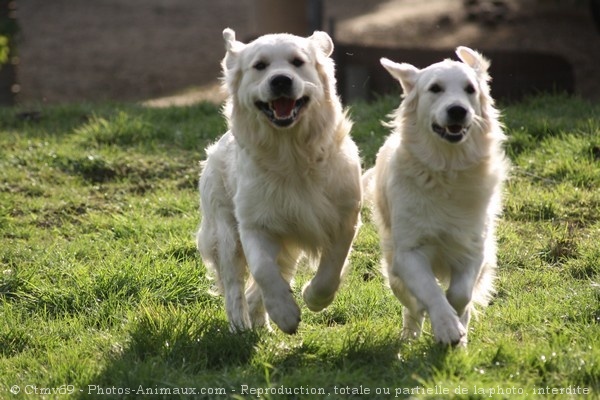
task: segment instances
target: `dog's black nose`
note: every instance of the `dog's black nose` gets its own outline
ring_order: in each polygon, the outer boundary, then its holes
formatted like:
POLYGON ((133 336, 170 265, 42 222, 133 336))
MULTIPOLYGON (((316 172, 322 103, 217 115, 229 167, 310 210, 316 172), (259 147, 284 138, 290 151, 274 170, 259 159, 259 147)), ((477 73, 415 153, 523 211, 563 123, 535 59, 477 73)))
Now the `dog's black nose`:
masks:
POLYGON ((270 84, 271 90, 273 95, 276 96, 289 95, 291 91, 293 81, 291 77, 287 75, 276 75, 270 79, 270 84))
POLYGON ((467 109, 463 108, 465 107, 454 105, 456 106, 452 106, 447 109, 447 113, 450 120, 454 122, 459 122, 464 120, 467 114, 467 109))

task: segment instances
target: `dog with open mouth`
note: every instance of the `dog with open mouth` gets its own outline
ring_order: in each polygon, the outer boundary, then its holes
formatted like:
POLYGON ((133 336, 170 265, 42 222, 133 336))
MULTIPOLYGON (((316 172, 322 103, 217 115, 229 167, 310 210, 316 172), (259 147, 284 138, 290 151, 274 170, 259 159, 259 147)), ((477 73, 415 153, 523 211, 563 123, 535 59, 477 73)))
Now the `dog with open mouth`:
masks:
POLYGON ((199 184, 202 219, 197 236, 197 245, 205 264, 214 274, 225 299, 225 309, 232 330, 237 331, 268 325, 270 319, 285 333, 294 333, 298 329, 301 314, 290 287, 300 258, 304 255, 317 266, 316 273, 303 289, 302 297, 309 310, 320 311, 331 303, 339 286, 359 221, 362 194, 360 161, 357 148, 350 136, 351 123, 342 107, 335 88, 334 63, 330 56, 333 50, 333 42, 325 32, 316 32, 308 38, 287 34, 267 34, 247 44, 236 40, 234 31, 227 29, 223 32, 227 56, 223 59, 224 84, 229 96, 224 112, 230 130, 207 149, 207 160, 203 163, 199 184))
POLYGON ((495 231, 496 219, 501 210, 502 185, 509 167, 502 146, 505 137, 489 89, 489 62, 479 52, 460 46, 455 52, 461 61, 447 60, 419 69, 409 64, 399 64, 384 58, 381 63, 390 74, 400 82, 404 92, 404 98, 400 106, 392 115, 390 127, 394 130, 378 153, 375 166, 364 174, 363 179, 368 198, 372 201, 383 253, 384 271, 394 294, 404 304, 402 336, 409 340, 421 334, 425 313, 429 315, 435 340, 443 344, 466 345, 469 322, 475 304, 486 305, 492 296, 496 264, 496 248, 495 231))

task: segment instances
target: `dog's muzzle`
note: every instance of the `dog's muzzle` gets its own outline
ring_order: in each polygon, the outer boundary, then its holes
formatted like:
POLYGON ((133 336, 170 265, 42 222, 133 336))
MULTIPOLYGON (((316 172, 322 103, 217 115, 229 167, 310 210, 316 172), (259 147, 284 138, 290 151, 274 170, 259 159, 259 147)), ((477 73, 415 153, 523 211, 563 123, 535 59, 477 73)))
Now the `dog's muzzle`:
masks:
POLYGON ((289 127, 295 122, 304 106, 308 103, 309 99, 306 95, 298 99, 294 99, 286 97, 281 97, 267 103, 267 102, 258 101, 255 103, 259 110, 261 110, 273 124, 279 127, 289 127))
POLYGON ((470 125, 466 125, 466 117, 468 113, 468 110, 461 106, 451 106, 446 110, 447 116, 447 124, 444 126, 438 124, 434 122, 432 125, 432 130, 442 138, 451 143, 457 143, 461 142, 468 132, 470 125))
POLYGON ((267 117, 273 124, 279 127, 290 127, 298 118, 301 111, 308 102, 310 97, 304 96, 295 99, 293 87, 294 83, 292 77, 284 74, 280 74, 272 77, 269 82, 270 93, 274 99, 268 102, 256 101, 256 105, 267 117))

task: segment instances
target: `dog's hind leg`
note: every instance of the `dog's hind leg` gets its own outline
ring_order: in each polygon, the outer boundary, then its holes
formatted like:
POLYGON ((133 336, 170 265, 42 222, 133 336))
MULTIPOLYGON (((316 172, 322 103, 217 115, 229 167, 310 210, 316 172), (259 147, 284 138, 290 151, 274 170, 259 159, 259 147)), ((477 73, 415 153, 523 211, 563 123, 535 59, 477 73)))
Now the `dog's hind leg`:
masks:
POLYGON ((232 217, 217 212, 216 218, 205 216, 202 222, 197 238, 198 248, 205 263, 213 268, 216 273, 220 289, 223 293, 225 300, 225 307, 231 331, 240 331, 250 329, 251 325, 244 290, 247 272, 246 263, 239 239, 235 228, 236 224, 232 217))
POLYGON ((250 278, 250 282, 245 294, 246 296, 251 322, 254 329, 255 328, 266 326, 268 329, 269 327, 267 315, 259 286, 254 280, 253 278, 250 278))
POLYGON ((246 267, 244 258, 238 255, 228 254, 226 259, 223 260, 225 267, 221 274, 224 283, 225 291, 225 306, 229 322, 233 331, 238 331, 247 330, 252 327, 245 295, 244 292, 245 285, 246 267))

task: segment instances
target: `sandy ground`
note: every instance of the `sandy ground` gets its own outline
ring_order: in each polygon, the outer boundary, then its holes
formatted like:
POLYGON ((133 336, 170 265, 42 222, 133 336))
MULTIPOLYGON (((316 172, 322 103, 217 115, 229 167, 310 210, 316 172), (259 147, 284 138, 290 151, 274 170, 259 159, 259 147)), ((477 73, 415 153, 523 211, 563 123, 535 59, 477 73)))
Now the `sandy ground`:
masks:
MULTIPOLYGON (((157 104, 183 104, 208 98, 217 101, 221 98, 218 87, 219 64, 224 52, 221 34, 224 27, 233 27, 241 38, 249 38, 261 33, 254 0, 102 0, 88 1, 66 0, 29 0, 18 2, 18 18, 21 29, 17 44, 19 53, 18 79, 21 89, 17 100, 22 103, 56 103, 107 100, 138 101, 161 99, 157 104)), ((480 0, 475 7, 465 8, 460 0, 324 0, 324 28, 334 35, 336 42, 369 45, 447 49, 449 53, 458 45, 467 45, 475 48, 512 49, 545 51, 563 55, 573 64, 578 94, 591 99, 600 100, 600 35, 593 23, 585 1, 506 0, 502 1, 480 0), (329 21, 336 21, 333 33, 329 21)))

